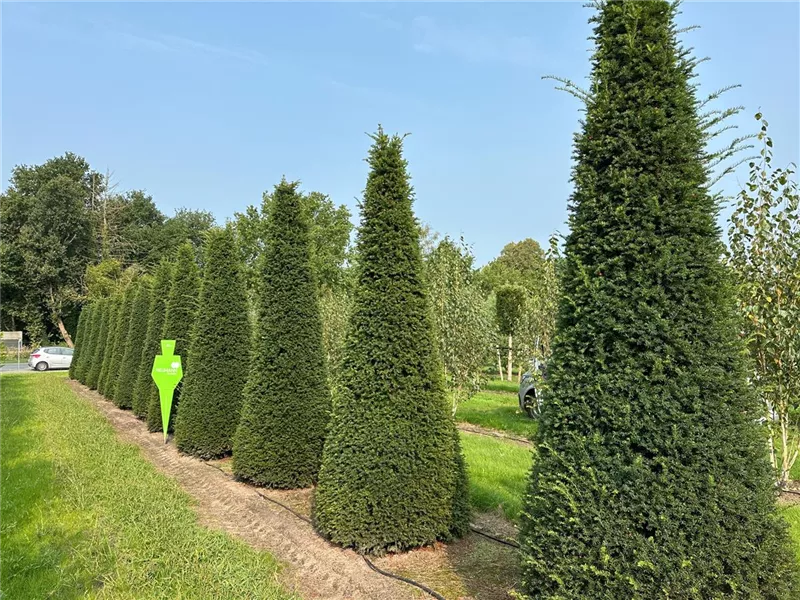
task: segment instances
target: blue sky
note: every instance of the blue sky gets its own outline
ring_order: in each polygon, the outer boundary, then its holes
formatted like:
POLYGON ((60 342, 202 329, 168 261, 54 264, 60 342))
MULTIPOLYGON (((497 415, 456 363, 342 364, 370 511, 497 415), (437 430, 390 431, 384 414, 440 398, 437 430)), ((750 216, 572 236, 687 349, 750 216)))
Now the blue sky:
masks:
MULTIPOLYGON (((581 115, 579 102, 540 77, 551 73, 583 83, 589 72, 589 10, 579 2, 535 3, 241 3, 162 3, 8 4, 2 5, 2 176, 5 183, 15 163, 35 164, 69 150, 85 156, 96 170, 112 170, 121 189, 146 189, 167 215, 182 206, 211 210, 220 222, 253 203, 283 175, 349 206, 357 219, 356 201, 364 187, 369 133, 380 123, 390 132, 410 133, 405 148, 417 196, 416 215, 441 234, 462 235, 472 244, 479 264, 492 259, 506 243, 532 236, 544 245, 552 231, 565 231, 566 205, 570 193, 571 141, 581 115)), ((793 2, 686 2, 679 23, 703 27, 683 37, 698 55, 712 58, 698 69, 701 92, 739 83, 717 106, 744 105, 746 112, 735 121, 748 133, 755 130, 752 114, 760 107, 770 121, 777 163, 798 162, 800 95, 800 4, 793 2)), ((747 167, 722 183, 724 191, 735 193, 747 167)))

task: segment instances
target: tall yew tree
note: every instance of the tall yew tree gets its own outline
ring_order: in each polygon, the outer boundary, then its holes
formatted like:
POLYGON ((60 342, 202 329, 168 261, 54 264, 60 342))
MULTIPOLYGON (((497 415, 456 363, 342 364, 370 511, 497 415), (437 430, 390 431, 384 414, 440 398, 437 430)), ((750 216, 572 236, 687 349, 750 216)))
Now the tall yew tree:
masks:
POLYGON ((240 424, 235 435, 233 453, 234 473, 240 478, 265 486, 280 488, 306 487, 316 481, 329 417, 331 401, 323 349, 322 326, 314 273, 312 268, 308 217, 303 210, 297 184, 283 181, 275 187, 272 209, 268 218, 264 251, 260 261, 260 293, 251 369, 246 384, 240 424), (314 378, 311 386, 303 373, 314 378))
POLYGON ((74 373, 74 378, 85 385, 88 370, 91 363, 96 337, 96 331, 99 326, 99 320, 98 316, 99 310, 97 302, 92 302, 84 308, 81 316, 86 319, 84 329, 79 336, 80 350, 76 347, 76 352, 79 356, 73 358, 73 363, 78 360, 74 373))
POLYGON ((119 402, 117 395, 117 387, 120 375, 125 367, 124 362, 124 354, 130 328, 130 321, 138 282, 131 282, 125 290, 119 310, 116 318, 117 322, 114 332, 114 339, 110 354, 110 359, 107 377, 103 393, 117 405, 122 408, 130 408, 119 402))
POLYGON ((88 387, 92 389, 96 389, 102 365, 102 358, 105 345, 110 317, 111 305, 111 298, 103 298, 96 305, 96 309, 95 324, 92 331, 90 344, 92 349, 91 350, 90 359, 86 367, 85 378, 83 383, 88 387))
POLYGON ((151 376, 152 367, 154 358, 160 351, 160 342, 166 308, 166 303, 171 284, 172 266, 168 261, 162 260, 155 272, 149 299, 146 334, 142 345, 140 361, 135 383, 134 394, 132 401, 132 410, 136 416, 143 419, 147 419, 148 405, 155 388, 155 384, 151 376))
POLYGON ((466 476, 455 426, 445 391, 442 366, 438 355, 428 297, 423 281, 423 265, 419 242, 419 228, 412 211, 413 192, 402 151, 402 138, 377 131, 369 155, 370 172, 364 193, 358 243, 357 279, 341 372, 316 492, 314 518, 317 529, 334 542, 367 553, 407 549, 462 534, 468 527, 469 516, 466 501, 466 476))
MULTIPOLYGON (((176 340, 174 354, 181 356, 184 378, 190 370, 188 351, 190 335, 196 312, 199 283, 199 276, 193 244, 187 242, 179 247, 166 306, 163 328, 159 339, 176 340)), ((148 428, 151 432, 162 431, 162 422, 159 396, 157 388, 153 385, 149 399, 147 413, 148 428)), ((175 389, 171 414, 168 428, 173 429, 175 415, 177 411, 182 387, 182 383, 175 389)))
POLYGON ((193 368, 187 372, 181 398, 181 409, 176 418, 175 439, 179 450, 206 458, 217 457, 231 451, 232 439, 238 425, 242 400, 242 393, 248 374, 241 357, 246 355, 251 342, 248 314, 247 290, 239 251, 231 227, 208 232, 204 247, 204 265, 196 318, 189 349, 193 368))
POLYGON ((151 281, 149 277, 143 277, 136 284, 131 311, 129 318, 129 326, 118 377, 116 382, 115 399, 116 404, 123 408, 132 408, 136 383, 142 358, 142 347, 147 334, 148 314, 151 296, 151 281))
POLYGON ((88 307, 84 307, 79 316, 76 337, 74 341, 75 347, 69 370, 69 377, 72 379, 77 379, 77 375, 80 359, 84 348, 88 345, 85 338, 87 331, 89 316, 89 311, 88 307))
POLYGON ((676 4, 663 1, 635 2, 605 1, 593 18, 595 50, 585 123, 575 142, 576 162, 557 333, 549 369, 549 391, 536 437, 538 452, 525 501, 521 529, 523 594, 539 599, 793 598, 789 540, 775 508, 774 476, 766 456, 765 437, 754 422, 761 414, 747 383, 729 275, 720 261, 721 247, 716 200, 709 192, 707 133, 691 83, 695 62, 677 41, 676 4))
POLYGON ((101 352, 99 359, 101 364, 98 378, 97 379, 97 391, 104 396, 106 393, 116 337, 117 328, 119 324, 118 317, 123 305, 124 292, 113 296, 109 297, 109 303, 106 327, 103 333, 104 339, 101 352))

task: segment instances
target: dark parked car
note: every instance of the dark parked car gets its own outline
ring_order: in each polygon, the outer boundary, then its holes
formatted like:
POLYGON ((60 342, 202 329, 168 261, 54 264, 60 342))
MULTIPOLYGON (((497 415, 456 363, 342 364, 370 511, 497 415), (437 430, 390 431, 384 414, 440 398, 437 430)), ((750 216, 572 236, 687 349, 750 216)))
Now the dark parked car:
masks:
POLYGON ((534 361, 531 370, 523 374, 520 384, 518 394, 520 409, 531 418, 537 418, 540 416, 542 403, 541 390, 541 383, 544 379, 545 375, 545 368, 543 364, 538 361, 534 361))

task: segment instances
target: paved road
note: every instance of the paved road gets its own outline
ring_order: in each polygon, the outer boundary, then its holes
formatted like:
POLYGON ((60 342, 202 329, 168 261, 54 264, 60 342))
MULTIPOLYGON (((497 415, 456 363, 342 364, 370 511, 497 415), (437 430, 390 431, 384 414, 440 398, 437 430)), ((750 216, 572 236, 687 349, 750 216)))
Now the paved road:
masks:
POLYGON ((31 369, 28 366, 26 361, 24 362, 20 362, 19 365, 17 363, 13 363, 0 365, 0 372, 7 372, 26 371, 31 369))

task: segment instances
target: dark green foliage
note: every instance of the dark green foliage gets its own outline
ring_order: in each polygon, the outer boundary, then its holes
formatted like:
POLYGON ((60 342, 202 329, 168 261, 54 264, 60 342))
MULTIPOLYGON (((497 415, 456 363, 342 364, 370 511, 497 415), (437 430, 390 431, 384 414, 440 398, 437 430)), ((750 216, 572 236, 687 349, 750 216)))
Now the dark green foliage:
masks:
POLYGON ((719 260, 722 248, 715 218, 718 207, 708 191, 703 132, 691 81, 694 63, 676 42, 675 5, 665 2, 608 2, 602 3, 594 20, 596 49, 585 125, 575 144, 576 165, 557 334, 548 372, 549 389, 536 439, 539 448, 522 517, 522 592, 536 599, 797 599, 791 588, 792 559, 784 526, 775 511, 774 475, 766 459, 765 437, 755 423, 758 407, 748 386, 728 275, 719 260))
POLYGON ((379 128, 368 158, 371 171, 365 188, 358 242, 358 271, 340 381, 334 403, 329 435, 326 441, 315 499, 314 521, 319 531, 334 542, 370 553, 411 548, 464 533, 468 527, 469 513, 466 501, 466 476, 449 404, 444 389, 443 370, 437 353, 427 295, 422 279, 423 266, 419 242, 419 228, 412 211, 412 192, 400 137, 387 135, 379 128))
MULTIPOLYGON (((185 378, 191 369, 188 353, 189 339, 195 316, 199 286, 199 277, 194 248, 189 242, 179 247, 165 310, 164 324, 159 341, 159 349, 161 339, 171 339, 176 341, 175 354, 181 356, 183 372, 185 378)), ((148 404, 148 429, 153 432, 162 430, 160 403, 157 387, 153 386, 148 404)), ((174 420, 178 407, 182 386, 182 382, 175 390, 168 429, 171 431, 174 426, 174 420)))
POLYGON ((275 189, 272 209, 268 218, 264 253, 260 262, 261 284, 252 363, 246 387, 240 423, 235 436, 233 452, 234 472, 238 477, 262 485, 280 488, 297 488, 311 485, 317 478, 330 410, 330 398, 322 341, 322 327, 310 252, 309 222, 301 207, 301 197, 295 184, 283 180, 275 189))
MULTIPOLYGON (((97 301, 87 305, 84 309, 81 314, 86 319, 83 331, 79 335, 79 344, 83 345, 79 350, 77 344, 75 353, 79 355, 77 365, 75 365, 74 378, 85 385, 88 370, 91 362, 94 349, 93 344, 96 339, 96 332, 99 325, 99 310, 97 301)), ((73 364, 75 364, 75 355, 73 358, 73 364)))
POLYGON ((90 340, 90 345, 91 349, 86 358, 88 359, 85 367, 83 384, 92 389, 96 388, 100 370, 102 354, 100 348, 105 339, 103 331, 107 328, 108 299, 101 299, 95 305, 95 314, 92 321, 94 321, 90 340))
POLYGON ((525 289, 520 286, 514 285, 503 285, 496 290, 496 317, 500 333, 504 335, 513 335, 516 331, 522 317, 525 304, 526 294, 525 289))
POLYGON ((129 318, 129 327, 114 396, 116 404, 123 408, 132 408, 136 382, 142 358, 142 348, 147 334, 148 314, 151 296, 151 281, 149 277, 144 277, 135 284, 134 300, 129 318))
POLYGON ((231 228, 210 231, 205 240, 204 267, 196 317, 189 350, 193 367, 186 372, 181 399, 181 409, 176 418, 175 437, 177 447, 183 452, 194 454, 204 458, 218 457, 231 451, 232 439, 238 425, 244 387, 248 373, 245 358, 251 341, 248 317, 247 292, 239 253, 231 228))
POLYGON ((116 395, 118 380, 124 368, 124 353, 130 327, 130 320, 137 287, 137 283, 133 282, 127 286, 123 294, 121 302, 116 318, 116 325, 114 329, 113 344, 110 349, 107 377, 104 381, 104 387, 102 393, 121 408, 130 408, 120 404, 116 395))
POLYGON ((107 319, 104 330, 101 332, 102 340, 102 347, 98 359, 101 365, 96 382, 98 393, 105 395, 106 386, 116 333, 116 328, 118 323, 117 318, 122 302, 122 298, 118 296, 109 297, 107 319))
POLYGON ((163 329, 164 318, 166 310, 166 303, 171 285, 172 267, 166 260, 162 260, 155 272, 148 305, 147 328, 146 335, 142 344, 140 361, 135 383, 134 394, 132 400, 132 409, 135 415, 142 419, 146 419, 150 399, 156 388, 151 376, 153 361, 155 356, 160 353, 160 336, 163 329))
POLYGON ((79 316, 77 332, 74 339, 75 347, 68 374, 71 379, 77 379, 78 366, 83 349, 87 345, 85 337, 87 331, 89 316, 89 312, 88 307, 84 307, 79 316))

